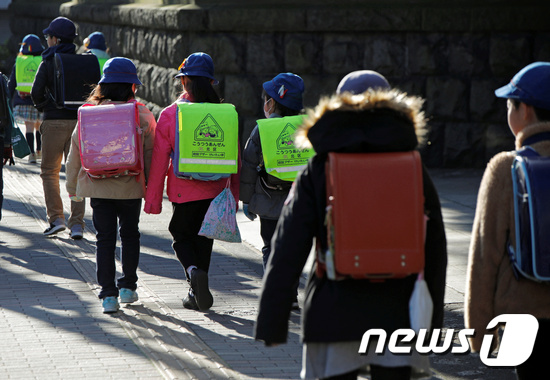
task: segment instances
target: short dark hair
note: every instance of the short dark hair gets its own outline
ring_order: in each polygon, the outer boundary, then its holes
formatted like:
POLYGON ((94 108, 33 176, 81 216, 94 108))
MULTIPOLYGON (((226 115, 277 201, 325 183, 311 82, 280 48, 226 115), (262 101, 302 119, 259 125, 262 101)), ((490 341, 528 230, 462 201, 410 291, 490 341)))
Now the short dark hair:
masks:
MULTIPOLYGON (((532 106, 534 110, 536 116, 539 121, 544 122, 550 121, 550 110, 534 106, 532 106)), ((517 99, 513 99, 509 98, 515 108, 518 108, 521 102, 521 101, 517 99)))
POLYGON ((100 104, 106 100, 117 101, 127 101, 134 98, 134 93, 132 89, 132 83, 102 83, 94 86, 89 96, 86 101, 93 104, 100 104))
POLYGON ((266 103, 269 99, 273 99, 274 103, 274 111, 278 114, 283 117, 288 116, 294 116, 299 114, 300 112, 299 110, 295 110, 287 107, 278 102, 269 95, 267 93, 264 88, 262 92, 262 100, 263 98, 266 103))

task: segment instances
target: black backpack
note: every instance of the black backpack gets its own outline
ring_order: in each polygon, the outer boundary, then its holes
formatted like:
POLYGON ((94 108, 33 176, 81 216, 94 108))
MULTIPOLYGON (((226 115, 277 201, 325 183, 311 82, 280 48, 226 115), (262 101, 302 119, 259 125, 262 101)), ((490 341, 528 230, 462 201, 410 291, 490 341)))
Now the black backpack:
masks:
POLYGON ((101 71, 97 57, 92 54, 70 54, 56 53, 54 57, 54 83, 52 96, 57 108, 73 109, 75 110, 85 103, 85 101, 91 91, 92 86, 97 84, 101 77, 101 71))

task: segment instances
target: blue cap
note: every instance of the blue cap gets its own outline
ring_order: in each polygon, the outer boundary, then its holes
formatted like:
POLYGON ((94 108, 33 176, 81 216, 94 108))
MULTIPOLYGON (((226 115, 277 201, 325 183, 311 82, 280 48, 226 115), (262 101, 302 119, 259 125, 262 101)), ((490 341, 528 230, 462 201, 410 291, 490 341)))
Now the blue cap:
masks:
POLYGON ((267 94, 277 102, 290 109, 299 111, 303 108, 302 95, 305 88, 302 78, 295 74, 291 73, 281 73, 271 80, 263 83, 263 87, 267 94))
POLYGON ((63 17, 58 17, 51 22, 47 28, 43 30, 43 34, 46 35, 54 36, 62 40, 73 40, 77 36, 75 24, 67 18, 63 17))
POLYGON ((512 99, 516 99, 522 102, 536 107, 550 110, 550 62, 535 62, 525 67, 513 77, 509 84, 495 90, 495 95, 500 98, 512 99))
POLYGON ((19 52, 26 55, 30 54, 43 52, 44 48, 42 44, 39 37, 34 34, 28 34, 23 38, 19 52))
POLYGON ((107 50, 104 34, 100 32, 93 32, 87 37, 89 41, 89 42, 86 47, 88 49, 97 49, 105 51, 107 50))
POLYGON ((137 85, 142 85, 142 82, 138 79, 136 67, 133 62, 129 59, 120 57, 116 57, 108 60, 105 64, 103 68, 103 75, 99 82, 100 83, 133 83, 137 85))
POLYGON ((198 52, 190 55, 182 62, 178 69, 179 73, 174 77, 191 76, 200 76, 209 78, 214 80, 214 85, 218 83, 214 76, 214 66, 212 58, 207 54, 202 52, 198 52))
POLYGON ((360 94, 370 89, 390 89, 390 86, 386 78, 377 72, 369 70, 358 70, 360 71, 355 71, 348 74, 341 80, 335 93, 340 94, 344 92, 350 92, 353 94, 360 94))

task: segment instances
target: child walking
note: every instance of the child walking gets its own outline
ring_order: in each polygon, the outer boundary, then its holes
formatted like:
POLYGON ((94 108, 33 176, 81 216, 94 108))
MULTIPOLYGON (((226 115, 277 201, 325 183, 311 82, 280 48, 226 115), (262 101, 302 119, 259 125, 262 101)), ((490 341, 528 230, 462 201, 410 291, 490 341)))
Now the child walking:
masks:
MULTIPOLYGON (((78 127, 72 134, 71 147, 67 164, 67 175, 66 188, 71 198, 77 201, 89 196, 92 209, 92 217, 97 239, 96 250, 97 279, 101 289, 98 297, 102 299, 103 313, 113 313, 119 309, 118 296, 123 304, 138 301, 137 286, 137 270, 140 252, 140 234, 138 226, 146 182, 150 172, 156 122, 154 116, 145 106, 140 104, 138 108, 143 150, 144 171, 137 176, 126 175, 97 179, 92 179, 81 166, 80 145, 78 127), (117 228, 120 235, 121 245, 122 277, 116 279, 115 255, 117 236, 117 228)), ((132 61, 126 58, 112 58, 105 63, 103 76, 86 101, 93 105, 122 104, 134 100, 137 86, 142 84, 137 75, 136 68, 132 61)))
MULTIPOLYGON (((176 148, 176 119, 178 115, 178 102, 205 103, 222 103, 213 86, 218 83, 214 76, 214 65, 211 57, 205 53, 199 52, 192 54, 183 61, 176 76, 181 80, 183 91, 176 101, 162 111, 158 120, 152 163, 155 170, 150 174, 145 202, 145 213, 156 214, 161 213, 165 177, 168 176, 166 190, 173 212, 169 227, 173 240, 172 246, 183 268, 190 287, 188 294, 183 300, 183 307, 194 310, 208 310, 213 304, 213 297, 209 289, 208 274, 214 240, 198 235, 203 220, 212 200, 225 188, 228 179, 221 179, 214 181, 205 181, 189 178, 179 178, 174 171, 174 166, 178 163, 172 158, 176 148)), ((238 173, 230 176, 232 195, 238 200, 239 178, 238 173)))
MULTIPOLYGON (((539 329, 534 348, 530 358, 516 368, 518 379, 538 379, 546 370, 548 358, 547 342, 550 337, 550 287, 546 284, 537 282, 521 276, 516 277, 508 255, 509 246, 514 247, 517 239, 514 219, 513 188, 511 167, 516 155, 516 151, 505 151, 497 154, 489 161, 480 185, 470 247, 465 298, 465 326, 474 329, 476 333, 471 339, 471 348, 473 352, 479 351, 486 334, 498 335, 497 330, 487 331, 486 327, 493 318, 501 314, 529 313, 539 319, 539 329)), ((494 92, 497 97, 507 99, 507 114, 509 127, 515 138, 516 150, 528 145, 542 156, 550 156, 550 62, 536 62, 527 66, 517 73, 509 83, 494 92)))
POLYGON ((26 127, 26 132, 25 136, 31 152, 28 158, 29 163, 36 163, 37 159, 41 158, 41 135, 39 129, 44 115, 35 108, 32 101, 30 92, 38 67, 42 60, 41 54, 44 49, 37 35, 32 34, 28 34, 22 40, 20 49, 11 73, 8 84, 8 90, 11 97, 15 120, 19 123, 24 123, 26 127), (36 150, 35 147, 35 137, 36 139, 36 150))
MULTIPOLYGON (((289 123, 298 128, 302 120, 288 118, 300 114, 303 108, 302 96, 305 88, 302 78, 292 73, 281 73, 271 80, 264 83, 262 92, 263 110, 266 119, 276 119, 280 123, 261 124, 265 121, 260 119, 252 132, 246 144, 243 154, 240 199, 243 203, 243 210, 248 219, 254 220, 258 214, 260 218, 260 234, 264 244, 262 248, 264 271, 271 252, 271 242, 284 202, 287 197, 293 181, 284 180, 267 173, 265 155, 269 155, 283 147, 278 147, 274 144, 269 144, 266 152, 262 148, 266 142, 266 134, 262 139, 260 127, 264 129, 276 130, 283 135, 289 123)), ((299 309, 297 297, 293 304, 293 309, 299 309)), ((293 133, 288 133, 290 138, 293 133)))

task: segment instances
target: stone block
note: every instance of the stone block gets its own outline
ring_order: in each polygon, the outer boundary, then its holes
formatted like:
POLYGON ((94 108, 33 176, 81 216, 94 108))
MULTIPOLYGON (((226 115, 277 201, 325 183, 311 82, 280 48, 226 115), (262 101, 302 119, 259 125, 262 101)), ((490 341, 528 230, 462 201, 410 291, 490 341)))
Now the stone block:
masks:
POLYGON ((496 97, 494 91, 498 88, 506 84, 507 82, 497 78, 478 79, 472 79, 470 87, 470 101, 469 105, 470 109, 470 119, 475 122, 482 122, 497 121, 501 119, 503 115, 506 115, 506 108, 505 101, 496 97))
POLYGON ((469 93, 466 83, 458 79, 446 77, 433 77, 427 79, 426 90, 426 108, 429 115, 445 120, 463 121, 468 118, 468 97, 469 93))
POLYGON ((166 12, 165 15, 165 24, 168 29, 179 31, 203 31, 207 30, 208 13, 206 10, 189 7, 180 7, 164 7, 166 12))
POLYGON ((405 68, 406 72, 413 75, 432 75, 441 73, 446 71, 446 56, 448 49, 448 44, 444 36, 440 34, 407 34, 407 40, 406 44, 407 54, 407 65, 405 68))
POLYGON ((306 21, 305 9, 285 7, 264 8, 258 7, 217 7, 208 9, 208 15, 207 30, 218 32, 226 32, 230 31, 235 32, 286 32, 301 31, 305 29, 306 21))
POLYGON ((365 49, 363 69, 376 70, 386 77, 391 76, 400 76, 404 74, 404 69, 406 66, 406 56, 405 37, 401 35, 377 34, 366 36, 364 48, 365 49))
POLYGON ((498 76, 511 77, 526 65, 532 62, 532 52, 531 48, 532 42, 530 36, 525 34, 521 35, 513 34, 497 34, 492 37, 490 43, 490 51, 489 62, 493 75, 498 76))
POLYGON ((302 77, 305 84, 305 90, 303 96, 304 107, 309 108, 315 108, 318 104, 321 98, 325 97, 329 97, 335 94, 338 85, 340 81, 345 75, 329 75, 323 76, 323 80, 319 80, 319 77, 314 75, 306 75, 302 77))
POLYGON ((458 75, 466 77, 470 77, 474 75, 486 75, 490 72, 487 64, 489 57, 489 39, 484 36, 478 35, 453 35, 448 37, 449 38, 447 58, 447 69, 450 75, 458 75))
POLYGON ((189 49, 189 43, 187 37, 179 33, 170 33, 167 35, 166 46, 166 55, 167 67, 172 68, 177 68, 189 54, 188 55, 189 49))
POLYGON ((310 34, 287 34, 284 38, 284 65, 285 71, 289 71, 301 75, 306 73, 319 74, 322 72, 322 40, 319 36, 310 34))
POLYGON ((471 10, 467 8, 461 8, 457 9, 453 7, 425 7, 422 11, 423 15, 422 20, 422 30, 433 32, 460 32, 469 31, 471 28, 471 10))
POLYGON ((415 8, 411 7, 403 8, 361 7, 351 9, 344 7, 340 9, 329 8, 311 9, 307 11, 307 30, 312 31, 330 31, 334 32, 347 31, 359 32, 374 31, 417 31, 421 30, 422 13, 420 8, 415 8))
POLYGON ((481 123, 446 123, 445 128, 444 159, 444 166, 449 168, 466 167, 476 167, 480 168, 485 166, 485 132, 486 126, 481 123))
POLYGON ((245 55, 245 51, 246 37, 242 34, 223 34, 213 33, 205 34, 201 33, 197 34, 193 33, 189 35, 190 45, 190 49, 189 54, 196 52, 204 52, 209 54, 212 58, 214 62, 216 72, 231 74, 241 74, 246 66, 244 61, 245 55))
POLYGON ((504 31, 509 32, 518 28, 518 11, 522 8, 499 7, 496 6, 492 7, 483 7, 475 9, 472 13, 471 24, 473 31, 480 32, 502 32, 504 31))
POLYGON ((323 46, 323 67, 325 72, 331 74, 346 74, 352 71, 357 70, 362 68, 364 59, 364 41, 363 36, 344 34, 327 34, 324 39, 323 46))
POLYGON ((283 71, 283 55, 282 36, 271 33, 268 34, 260 33, 258 34, 248 34, 246 37, 246 58, 244 62, 246 66, 246 72, 251 74, 266 73, 275 73, 283 71))
POLYGON ((259 89, 251 83, 247 76, 241 75, 226 75, 224 85, 224 101, 235 105, 239 114, 243 116, 257 115, 261 110, 261 100, 258 91, 261 91, 261 86, 259 89))

